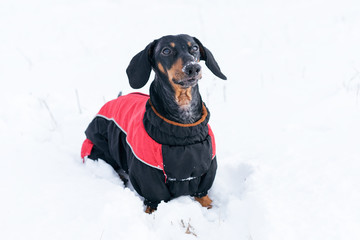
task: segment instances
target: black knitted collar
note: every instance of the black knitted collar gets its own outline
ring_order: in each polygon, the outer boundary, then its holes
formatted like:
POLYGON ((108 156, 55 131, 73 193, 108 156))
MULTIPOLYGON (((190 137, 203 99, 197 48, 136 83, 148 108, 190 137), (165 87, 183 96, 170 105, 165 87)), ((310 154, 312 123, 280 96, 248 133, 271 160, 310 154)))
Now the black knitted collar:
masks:
POLYGON ((196 122, 191 124, 183 124, 172 121, 167 119, 160 115, 152 105, 149 98, 146 104, 146 111, 143 120, 144 125, 145 129, 151 138, 157 142, 161 144, 172 145, 187 145, 196 143, 204 141, 208 134, 208 127, 207 125, 210 117, 210 113, 204 103, 203 106, 202 118, 196 122))

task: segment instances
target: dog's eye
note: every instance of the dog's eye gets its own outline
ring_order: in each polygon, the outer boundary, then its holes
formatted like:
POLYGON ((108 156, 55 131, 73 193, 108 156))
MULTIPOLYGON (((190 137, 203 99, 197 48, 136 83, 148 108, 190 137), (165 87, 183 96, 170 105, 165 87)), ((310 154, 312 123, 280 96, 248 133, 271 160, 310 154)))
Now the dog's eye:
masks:
POLYGON ((162 50, 162 54, 166 55, 170 55, 172 53, 171 49, 170 49, 166 47, 167 48, 165 48, 162 50))
POLYGON ((191 51, 194 52, 198 51, 199 49, 200 48, 196 45, 195 45, 191 47, 191 51))

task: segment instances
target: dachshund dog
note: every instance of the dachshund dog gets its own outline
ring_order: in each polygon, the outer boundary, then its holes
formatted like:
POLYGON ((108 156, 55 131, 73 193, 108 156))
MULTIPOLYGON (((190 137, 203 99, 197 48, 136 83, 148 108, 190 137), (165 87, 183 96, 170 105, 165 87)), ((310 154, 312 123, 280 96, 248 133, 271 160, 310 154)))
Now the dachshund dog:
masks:
POLYGON ((138 194, 143 198, 147 213, 153 212, 161 201, 168 201, 179 196, 188 195, 193 197, 204 207, 211 208, 212 201, 208 196, 208 191, 212 186, 215 176, 217 167, 214 135, 208 123, 210 115, 209 110, 203 102, 199 91, 198 82, 202 77, 200 60, 204 60, 207 67, 219 78, 226 80, 211 52, 196 38, 183 34, 172 36, 165 36, 152 42, 143 50, 133 57, 126 71, 129 79, 130 87, 137 89, 142 88, 149 80, 151 70, 155 71, 155 77, 150 87, 150 95, 134 93, 119 97, 105 104, 89 125, 85 132, 87 138, 83 144, 81 154, 83 159, 87 157, 94 160, 102 159, 111 165, 121 176, 125 174, 138 194))

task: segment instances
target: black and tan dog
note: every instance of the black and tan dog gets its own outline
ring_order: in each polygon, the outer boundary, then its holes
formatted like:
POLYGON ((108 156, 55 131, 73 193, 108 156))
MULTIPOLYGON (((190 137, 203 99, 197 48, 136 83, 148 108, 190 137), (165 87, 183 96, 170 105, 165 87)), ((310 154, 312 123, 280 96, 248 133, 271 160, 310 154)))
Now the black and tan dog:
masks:
POLYGON ((145 49, 133 57, 127 69, 127 73, 131 87, 137 89, 142 87, 147 83, 152 69, 155 73, 155 78, 150 87, 150 96, 139 93, 134 93, 119 97, 105 104, 90 124, 85 132, 87 137, 82 146, 82 157, 88 157, 95 160, 99 158, 104 160, 119 172, 123 171, 128 177, 135 190, 143 197, 147 213, 155 210, 161 201, 168 201, 178 196, 187 195, 193 196, 202 206, 210 208, 212 202, 207 194, 214 180, 217 167, 214 136, 208 123, 210 115, 208 110, 202 100, 197 83, 203 77, 199 61, 204 60, 207 67, 218 77, 225 80, 225 76, 221 71, 211 52, 196 38, 186 35, 164 36, 150 43, 145 49))

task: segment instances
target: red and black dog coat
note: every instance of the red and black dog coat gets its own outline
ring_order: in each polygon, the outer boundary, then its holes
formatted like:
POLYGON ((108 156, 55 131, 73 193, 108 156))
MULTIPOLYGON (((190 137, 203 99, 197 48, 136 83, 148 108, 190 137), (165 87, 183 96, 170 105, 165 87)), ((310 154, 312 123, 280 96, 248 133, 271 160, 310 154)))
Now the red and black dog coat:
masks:
POLYGON ((180 124, 169 120, 161 116, 151 104, 149 96, 141 93, 133 93, 128 95, 122 96, 105 104, 89 125, 85 132, 87 138, 83 144, 81 152, 82 158, 87 157, 94 160, 103 159, 116 170, 122 169, 129 175, 129 179, 134 188, 144 199, 144 204, 155 209, 160 202, 184 195, 199 197, 205 196, 213 183, 217 167, 214 136, 208 123, 210 115, 208 109, 203 105, 202 119, 192 124, 180 124))

